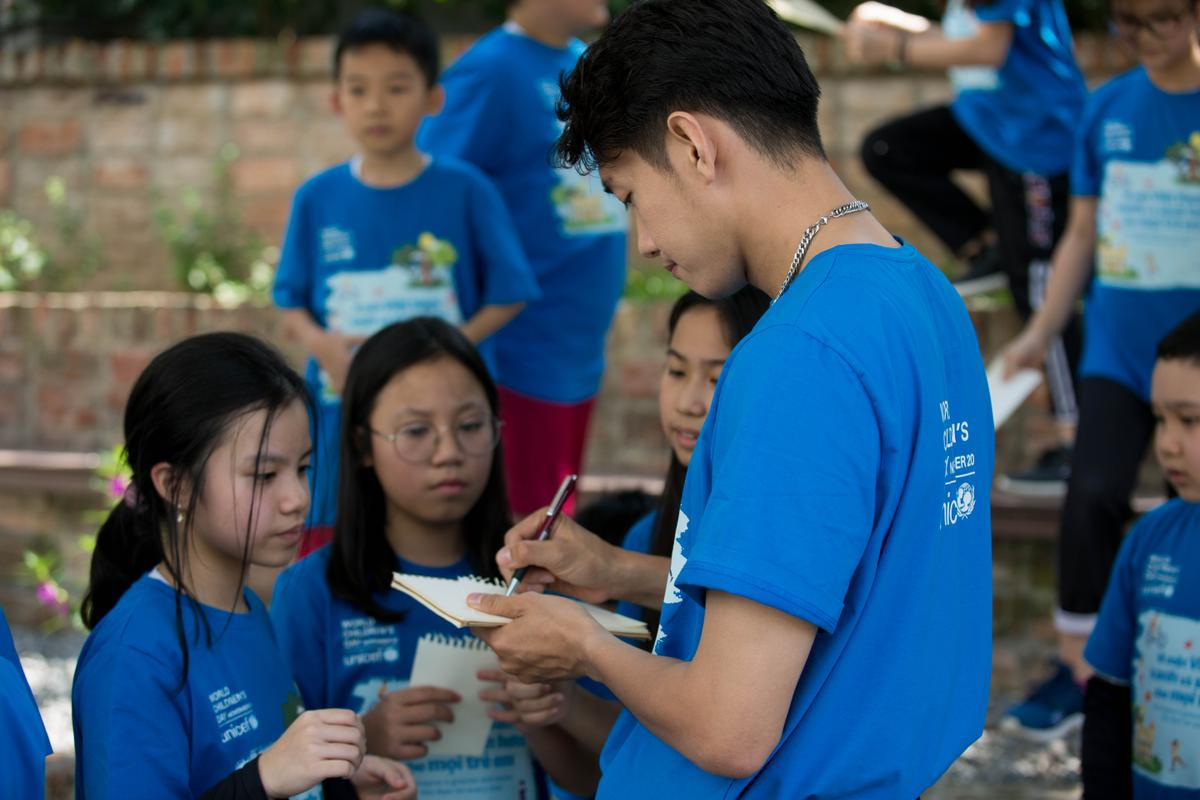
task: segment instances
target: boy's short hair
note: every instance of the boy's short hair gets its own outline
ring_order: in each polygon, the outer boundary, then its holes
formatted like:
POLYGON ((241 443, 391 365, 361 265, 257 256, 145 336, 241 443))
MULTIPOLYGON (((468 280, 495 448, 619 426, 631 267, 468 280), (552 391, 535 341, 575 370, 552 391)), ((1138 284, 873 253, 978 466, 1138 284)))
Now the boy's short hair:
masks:
POLYGON ((708 114, 729 124, 752 148, 782 168, 790 168, 797 153, 825 158, 816 119, 820 89, 793 35, 762 0, 640 0, 620 15, 584 54, 575 69, 563 79, 558 114, 566 126, 555 148, 559 163, 585 172, 612 161, 628 148, 659 169, 669 169, 665 146, 665 124, 670 113, 680 110, 708 114))
POLYGON ((1169 333, 1159 342, 1155 357, 1159 360, 1186 360, 1200 367, 1200 311, 1189 316, 1169 333))
POLYGON ((432 87, 437 81, 440 69, 440 59, 439 46, 436 34, 430 26, 414 16, 379 8, 372 8, 363 11, 343 30, 338 39, 333 58, 333 72, 335 80, 339 78, 343 54, 348 51, 374 44, 382 44, 399 53, 405 53, 412 57, 426 78, 428 86, 432 87))

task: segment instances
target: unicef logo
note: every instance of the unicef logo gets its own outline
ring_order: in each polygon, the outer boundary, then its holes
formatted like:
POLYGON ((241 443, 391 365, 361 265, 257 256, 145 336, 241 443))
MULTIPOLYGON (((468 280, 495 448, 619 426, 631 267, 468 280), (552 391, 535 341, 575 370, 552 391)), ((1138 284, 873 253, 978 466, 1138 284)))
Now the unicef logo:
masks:
POLYGON ((395 662, 399 659, 399 651, 395 648, 389 647, 383 651, 383 657, 385 661, 390 663, 395 662))
POLYGON ((259 722, 255 715, 251 715, 248 720, 250 728, 255 731, 259 726, 259 722))
POLYGON ((976 491, 973 485, 968 483, 963 483, 958 486, 955 502, 958 517, 963 518, 967 517, 971 514, 975 507, 976 501, 976 491))

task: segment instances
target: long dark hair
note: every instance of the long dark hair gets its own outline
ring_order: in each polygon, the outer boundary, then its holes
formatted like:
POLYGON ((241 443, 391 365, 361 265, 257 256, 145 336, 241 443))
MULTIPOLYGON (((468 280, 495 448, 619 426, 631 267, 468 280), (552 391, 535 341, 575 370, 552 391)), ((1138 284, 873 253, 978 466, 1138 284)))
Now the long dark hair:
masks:
MULTIPOLYGON (((484 390, 493 417, 499 414, 498 392, 479 353, 455 327, 438 318, 420 317, 388 326, 370 337, 358 350, 349 369, 343 393, 337 514, 327 575, 331 593, 381 621, 394 621, 404 617, 378 604, 374 596, 390 587, 395 555, 385 535, 386 503, 384 491, 373 468, 364 463, 370 452, 368 426, 379 393, 393 377, 418 364, 445 358, 458 362, 474 376, 484 390)), ((493 454, 491 469, 483 492, 462 521, 468 558, 475 575, 500 578, 494 559, 510 523, 503 468, 503 455, 499 446, 493 454)))
MULTIPOLYGON (((131 486, 123 500, 119 500, 99 530, 90 567, 90 582, 80 610, 84 624, 92 630, 114 607, 127 590, 144 574, 161 562, 175 584, 177 634, 183 654, 183 685, 188 670, 188 647, 183 624, 182 601, 184 597, 199 610, 185 582, 188 543, 197 504, 203 490, 206 463, 238 417, 264 409, 268 415, 259 443, 260 456, 273 421, 278 413, 299 398, 308 404, 306 385, 275 350, 258 339, 239 333, 210 333, 186 339, 157 355, 139 376, 130 393, 124 416, 124 454, 132 473, 131 486), (150 475, 153 468, 162 462, 171 465, 173 474, 171 493, 166 499, 158 493, 150 475)), ((245 581, 251 536, 246 536, 240 580, 245 581)), ((253 501, 247 531, 254 530, 253 501)), ((200 614, 206 636, 210 637, 205 616, 200 614)))
MULTIPOLYGON (((726 298, 711 300, 695 292, 689 292, 678 299, 672 308, 668 319, 667 342, 671 339, 680 319, 690 310, 697 308, 713 308, 718 314, 726 341, 731 349, 751 331, 771 302, 765 293, 749 285, 726 298)), ((657 510, 650 542, 650 555, 669 557, 672 553, 676 531, 676 526, 687 469, 672 450, 662 493, 657 504, 657 510)), ((646 609, 645 618, 652 631, 658 627, 660 612, 646 609)))

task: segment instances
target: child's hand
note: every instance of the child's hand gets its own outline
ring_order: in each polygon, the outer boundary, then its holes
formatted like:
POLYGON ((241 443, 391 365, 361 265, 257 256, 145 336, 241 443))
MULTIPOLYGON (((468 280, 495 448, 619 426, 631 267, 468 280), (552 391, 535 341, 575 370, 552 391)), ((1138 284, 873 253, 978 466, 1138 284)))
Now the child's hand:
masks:
POLYGON ((1039 368, 1044 364, 1049 347, 1047 338, 1037 329, 1031 325, 1027 325, 1020 335, 1006 346, 1002 352, 1005 379, 1011 378, 1016 371, 1023 368, 1039 368))
POLYGON ((365 750, 364 728, 357 715, 346 709, 324 709, 304 712, 287 729, 279 739, 259 757, 258 768, 265 793, 271 797, 288 797, 306 791, 328 778, 350 778, 360 766, 365 750))
POLYGON ((374 755, 365 755, 357 772, 351 779, 360 800, 414 800, 417 796, 417 788, 412 773, 406 765, 394 760, 374 755))
POLYGON ((368 752, 399 759, 408 760, 422 758, 427 754, 426 742, 440 739, 440 733, 433 723, 437 721, 452 722, 454 715, 449 705, 461 701, 458 694, 450 690, 436 687, 425 686, 407 688, 384 694, 377 705, 363 716, 368 752))
POLYGON ((321 368, 328 375, 331 389, 338 393, 342 391, 355 348, 366 339, 360 336, 349 336, 326 330, 316 342, 313 348, 313 354, 321 368))
POLYGON ((560 723, 568 716, 571 699, 574 693, 575 681, 567 681, 555 684, 545 683, 526 684, 498 670, 485 670, 478 673, 480 680, 502 683, 501 687, 486 689, 479 694, 482 699, 500 703, 506 707, 502 710, 492 710, 487 713, 493 719, 523 727, 546 727, 560 723))

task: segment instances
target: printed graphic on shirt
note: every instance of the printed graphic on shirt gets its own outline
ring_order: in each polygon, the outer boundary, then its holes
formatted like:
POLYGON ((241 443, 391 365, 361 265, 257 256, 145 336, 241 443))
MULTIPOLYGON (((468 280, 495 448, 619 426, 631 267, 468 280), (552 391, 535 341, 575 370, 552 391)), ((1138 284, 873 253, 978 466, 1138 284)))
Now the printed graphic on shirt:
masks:
MULTIPOLYGON (((501 798, 521 798, 533 800, 537 797, 530 752, 524 737, 513 726, 494 723, 484 751, 479 757, 462 755, 434 757, 408 762, 418 785, 421 798, 453 798, 457 800, 497 800, 501 798)), ((392 680, 375 677, 356 683, 351 695, 359 700, 358 714, 366 714, 390 693, 410 686, 409 680, 392 680)))
MULTIPOLYGON (((605 191, 596 170, 584 176, 572 168, 558 168, 554 171, 559 183, 551 189, 550 199, 562 226, 563 235, 589 235, 625 232, 627 225, 627 214, 621 202, 605 191)), ((552 111, 559 99, 559 87, 554 82, 546 82, 541 85, 543 99, 552 111)), ((564 130, 564 124, 555 117, 555 138, 564 130)))
MULTIPOLYGON (((665 618, 667 606, 683 602, 683 596, 676 586, 676 582, 687 562, 683 549, 682 538, 688 529, 690 520, 681 507, 678 515, 674 541, 663 601, 663 618, 665 618)), ((661 653, 663 645, 667 638, 664 626, 660 624, 654 647, 654 653, 661 653)))
MULTIPOLYGON (((967 66, 948 68, 948 77, 952 86, 956 92, 969 91, 995 91, 1000 85, 998 70, 992 67, 980 66, 967 66)), ((946 11, 942 19, 942 29, 946 38, 950 40, 971 38, 977 34, 981 23, 975 13, 960 0, 951 0, 946 7, 946 11)))
POLYGON ((1097 214, 1098 229, 1097 278, 1106 285, 1130 289, 1156 290, 1176 288, 1200 288, 1200 271, 1194 260, 1195 243, 1200 235, 1200 132, 1194 132, 1186 140, 1170 145, 1161 161, 1150 163, 1114 160, 1107 164, 1097 214))
POLYGON ((355 259, 355 250, 354 239, 352 231, 334 226, 326 226, 320 230, 319 236, 323 259, 327 263, 349 262, 355 259))
POLYGON ((940 529, 955 526, 972 515, 976 506, 976 456, 970 441, 970 421, 953 419, 948 401, 941 401, 939 405, 940 418, 943 425, 942 441, 944 452, 944 485, 945 493, 939 525, 940 529))
MULTIPOLYGON (((420 234, 415 245, 407 245, 394 251, 391 264, 379 270, 338 272, 327 280, 329 293, 326 305, 326 322, 329 329, 343 334, 369 336, 391 323, 420 316, 437 317, 457 326, 463 322, 453 278, 453 269, 458 260, 457 249, 448 241, 442 240, 427 231, 420 234)), ((321 371, 321 400, 325 403, 338 403, 339 395, 330 388, 327 373, 321 371)))
POLYGON ((342 647, 342 667, 354 667, 377 663, 394 663, 399 660, 399 635, 395 625, 380 623, 368 616, 346 618, 341 621, 342 647))
POLYGON ((1134 727, 1133 769, 1150 780, 1166 786, 1200 790, 1200 621, 1148 610, 1138 615, 1139 633, 1135 646, 1133 695, 1134 727))

